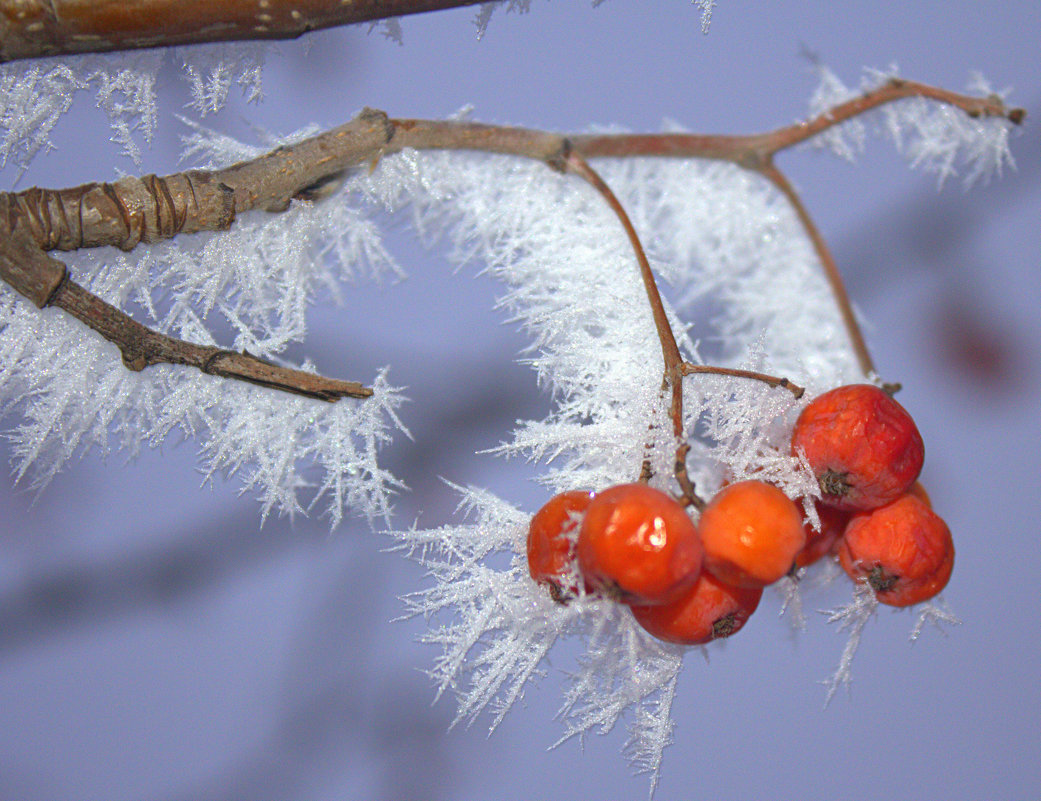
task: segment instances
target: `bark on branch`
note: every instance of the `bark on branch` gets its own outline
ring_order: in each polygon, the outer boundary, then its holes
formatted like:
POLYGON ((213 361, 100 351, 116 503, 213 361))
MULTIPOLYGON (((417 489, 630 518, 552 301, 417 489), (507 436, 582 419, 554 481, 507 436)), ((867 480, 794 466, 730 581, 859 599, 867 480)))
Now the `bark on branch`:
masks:
POLYGON ((0 0, 0 63, 21 59, 222 41, 295 39, 308 31, 476 4, 484 0, 0 0))

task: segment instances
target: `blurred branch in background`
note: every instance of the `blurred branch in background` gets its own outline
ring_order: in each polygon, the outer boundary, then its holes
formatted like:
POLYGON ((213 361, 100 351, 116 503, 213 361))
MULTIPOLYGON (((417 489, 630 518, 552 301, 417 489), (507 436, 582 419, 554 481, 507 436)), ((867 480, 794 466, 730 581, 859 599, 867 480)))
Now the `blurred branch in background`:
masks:
POLYGON ((482 0, 219 0, 0 0, 0 63, 22 59, 85 53, 96 53, 223 41, 294 39, 310 31, 476 4, 482 0))

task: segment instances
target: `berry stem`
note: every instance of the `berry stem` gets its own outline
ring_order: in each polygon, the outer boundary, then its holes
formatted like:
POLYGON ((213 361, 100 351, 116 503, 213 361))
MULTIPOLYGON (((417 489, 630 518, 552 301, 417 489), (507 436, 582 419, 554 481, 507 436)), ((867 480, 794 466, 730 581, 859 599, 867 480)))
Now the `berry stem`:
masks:
MULTIPOLYGON (((687 472, 686 457, 690 447, 686 440, 683 418, 683 394, 682 380, 684 362, 666 312, 656 280, 638 234, 623 206, 609 186, 584 158, 565 143, 562 165, 564 169, 581 177, 600 193, 619 219, 629 239, 635 255, 661 345, 664 363, 663 392, 668 385, 671 392, 670 411, 677 448, 675 454, 674 473, 680 488, 680 501, 685 505, 693 505, 700 510, 706 503, 697 495, 694 483, 687 472)), ((645 458, 640 471, 641 480, 651 475, 649 460, 645 458)))
POLYGON ((788 200, 799 219, 811 241, 831 288, 862 372, 868 377, 875 377, 877 373, 858 322, 857 321, 843 280, 831 252, 796 191, 783 173, 773 164, 772 159, 767 159, 757 170, 774 184, 788 200))
POLYGON ((789 390, 796 399, 801 398, 804 393, 805 389, 783 377, 778 377, 754 371, 705 365, 698 365, 685 361, 681 366, 682 375, 705 374, 712 374, 747 378, 765 383, 772 387, 782 387, 789 390))

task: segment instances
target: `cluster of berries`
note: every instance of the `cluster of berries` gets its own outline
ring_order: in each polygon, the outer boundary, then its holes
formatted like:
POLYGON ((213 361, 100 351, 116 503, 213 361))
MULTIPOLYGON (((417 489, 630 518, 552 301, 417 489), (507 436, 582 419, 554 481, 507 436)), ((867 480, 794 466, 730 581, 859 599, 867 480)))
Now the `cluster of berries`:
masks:
POLYGON ((925 455, 921 437, 910 416, 890 395, 871 385, 850 385, 823 394, 806 407, 794 427, 791 449, 808 461, 821 486, 822 498, 817 504, 820 529, 805 523, 797 505, 777 487, 756 479, 727 484, 706 505, 696 526, 683 506, 667 494, 641 483, 617 485, 598 493, 575 491, 555 495, 531 520, 527 544, 529 570, 534 580, 548 587, 553 599, 564 604, 581 592, 600 594, 630 606, 636 620, 656 638, 690 646, 736 633, 757 608, 764 588, 796 569, 834 555, 852 579, 869 583, 881 603, 904 607, 933 597, 947 584, 953 565, 954 547, 946 524, 932 510, 927 496, 917 480, 925 455))

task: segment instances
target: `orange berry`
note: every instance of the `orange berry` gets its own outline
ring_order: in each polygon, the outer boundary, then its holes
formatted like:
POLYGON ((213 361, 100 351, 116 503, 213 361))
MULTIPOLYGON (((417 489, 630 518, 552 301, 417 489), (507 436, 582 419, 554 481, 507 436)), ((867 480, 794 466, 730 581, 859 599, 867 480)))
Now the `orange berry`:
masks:
POLYGON ((819 482, 824 503, 848 510, 863 510, 879 507, 894 500, 906 492, 918 476, 924 460, 923 442, 911 416, 888 394, 873 385, 847 385, 827 392, 812 401, 801 413, 794 427, 791 444, 792 454, 804 453, 819 482))
POLYGON ((954 548, 949 529, 943 520, 915 495, 908 493, 890 504, 865 513, 854 515, 847 527, 839 549, 839 559, 844 570, 855 580, 868 581, 880 602, 897 607, 907 606, 932 598, 946 586, 952 573, 954 558, 954 548))
POLYGON ((780 489, 761 481, 747 480, 722 488, 703 510, 698 526, 705 552, 705 569, 726 583, 741 587, 763 587, 783 577, 791 568, 796 556, 805 545, 806 537, 801 514, 795 505, 780 489))
POLYGON ((763 590, 759 588, 739 588, 724 583, 707 573, 702 573, 696 582, 671 603, 653 606, 631 606, 634 616, 643 628, 658 639, 684 645, 700 645, 715 639, 731 636, 741 628, 758 606, 763 590))
POLYGON ((696 527, 683 507, 669 495, 641 483, 613 486, 597 494, 589 505, 579 532, 577 553, 580 569, 585 579, 610 597, 629 603, 648 604, 668 603, 696 580, 701 570, 703 553, 696 527))
POLYGON ((804 523, 804 530, 806 534, 806 542, 804 546, 795 557, 795 565, 800 568, 809 566, 827 555, 835 552, 852 513, 815 502, 816 509, 820 523, 820 530, 813 528, 808 522, 804 523))
POLYGON ((594 494, 587 491, 568 491, 554 496, 534 515, 529 525, 527 544, 528 570, 535 581, 548 586, 552 598, 559 603, 566 603, 578 594, 578 587, 573 577, 576 573, 574 536, 568 536, 580 526, 581 515, 585 512, 594 494))

